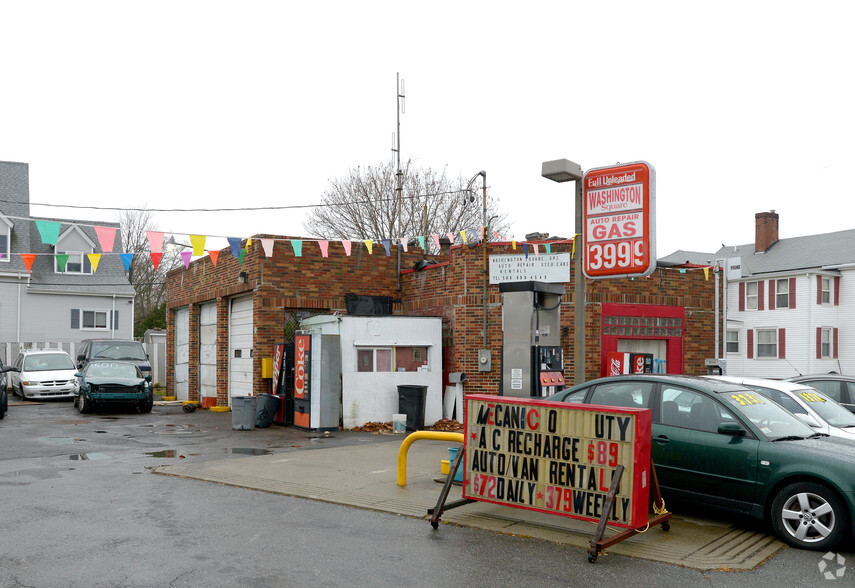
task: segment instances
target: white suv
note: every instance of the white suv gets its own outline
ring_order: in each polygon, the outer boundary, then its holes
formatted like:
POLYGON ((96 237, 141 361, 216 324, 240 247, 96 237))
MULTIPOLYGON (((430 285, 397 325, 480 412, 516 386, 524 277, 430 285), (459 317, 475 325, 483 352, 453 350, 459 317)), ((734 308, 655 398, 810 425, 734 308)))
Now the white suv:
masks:
POLYGON ((77 370, 70 356, 65 352, 59 349, 31 350, 22 350, 16 360, 14 365, 20 372, 9 372, 11 388, 24 400, 33 399, 62 398, 73 399, 78 388, 78 382, 75 376, 77 370))

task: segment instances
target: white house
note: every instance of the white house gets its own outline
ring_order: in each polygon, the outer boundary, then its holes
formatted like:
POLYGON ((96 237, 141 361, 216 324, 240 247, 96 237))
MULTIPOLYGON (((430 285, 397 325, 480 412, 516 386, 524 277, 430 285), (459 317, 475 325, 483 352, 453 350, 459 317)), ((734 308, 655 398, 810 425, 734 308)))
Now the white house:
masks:
POLYGON ((846 374, 855 374, 855 229, 779 240, 779 216, 772 211, 755 214, 755 243, 736 246, 724 246, 713 254, 678 252, 663 259, 674 263, 717 264, 723 268, 722 285, 726 291, 726 298, 720 301, 722 316, 726 316, 726 330, 721 341, 719 356, 725 359, 725 373, 729 375, 780 378, 833 371, 846 374))
POLYGON ((43 342, 70 343, 89 338, 132 338, 134 289, 128 281, 124 266, 118 254, 121 250, 121 240, 117 223, 92 222, 62 219, 32 218, 30 212, 28 163, 0 162, 0 342, 43 342), (95 230, 96 226, 117 228, 113 249, 108 252, 101 250, 95 230), (36 221, 46 221, 51 224, 60 223, 56 245, 43 243, 36 221), (95 270, 87 254, 110 253, 101 257, 95 270), (35 254, 29 271, 22 255, 35 254), (57 255, 68 256, 64 270, 58 262, 57 255))

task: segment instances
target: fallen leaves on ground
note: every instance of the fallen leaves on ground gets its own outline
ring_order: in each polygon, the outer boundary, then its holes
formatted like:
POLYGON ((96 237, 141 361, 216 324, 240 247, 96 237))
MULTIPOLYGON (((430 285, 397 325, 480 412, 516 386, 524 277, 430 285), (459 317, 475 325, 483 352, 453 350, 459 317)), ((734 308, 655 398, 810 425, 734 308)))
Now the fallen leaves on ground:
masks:
MULTIPOLYGON (((352 430, 356 432, 386 433, 392 433, 393 429, 392 421, 387 422, 368 422, 361 426, 355 427, 352 430)), ((462 430, 463 426, 455 420, 449 419, 442 419, 426 429, 428 430, 451 432, 462 430)))

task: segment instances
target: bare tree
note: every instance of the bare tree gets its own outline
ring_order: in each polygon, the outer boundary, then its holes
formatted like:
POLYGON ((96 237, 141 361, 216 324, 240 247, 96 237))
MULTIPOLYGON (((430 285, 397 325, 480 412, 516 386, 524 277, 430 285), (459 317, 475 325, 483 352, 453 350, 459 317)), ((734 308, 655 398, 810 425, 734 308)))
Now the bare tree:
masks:
MULTIPOLYGON (((352 168, 345 177, 333 179, 322 197, 322 205, 311 210, 303 227, 314 237, 329 239, 393 239, 451 233, 458 234, 462 229, 476 241, 484 224, 484 209, 480 177, 469 188, 469 181, 460 177, 452 179, 429 168, 421 169, 414 168, 408 163, 402 171, 402 190, 399 198, 397 176, 393 164, 352 168)), ((507 230, 506 216, 498 212, 498 204, 487 189, 486 216, 490 227, 501 233, 507 230)))
POLYGON ((134 306, 135 328, 144 323, 151 313, 163 305, 166 300, 166 272, 175 267, 181 262, 179 252, 165 250, 157 268, 154 268, 147 231, 157 231, 157 226, 152 217, 152 212, 144 209, 124 209, 118 213, 117 218, 121 228, 122 251, 134 254, 128 274, 128 279, 134 287, 136 296, 134 306))

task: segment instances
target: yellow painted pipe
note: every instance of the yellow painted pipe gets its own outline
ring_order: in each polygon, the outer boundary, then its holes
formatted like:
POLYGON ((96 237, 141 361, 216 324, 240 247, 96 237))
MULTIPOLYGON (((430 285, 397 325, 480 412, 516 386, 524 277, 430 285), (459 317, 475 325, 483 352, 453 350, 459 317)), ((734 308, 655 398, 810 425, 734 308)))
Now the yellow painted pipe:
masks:
POLYGON ((398 455, 398 468, 397 485, 406 487, 407 453, 409 448, 415 440, 423 439, 464 443, 464 436, 462 433, 431 431, 416 431, 407 436, 402 443, 398 455))

